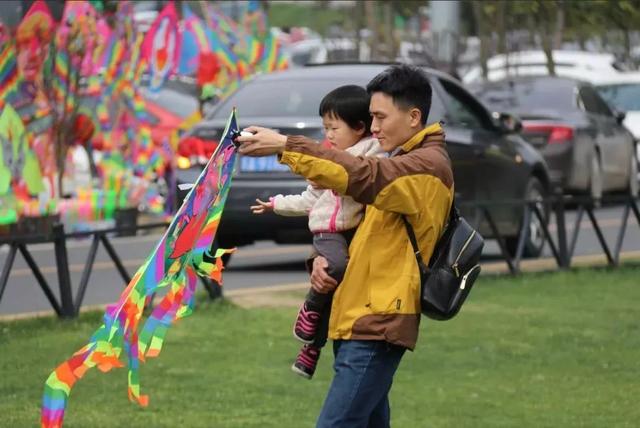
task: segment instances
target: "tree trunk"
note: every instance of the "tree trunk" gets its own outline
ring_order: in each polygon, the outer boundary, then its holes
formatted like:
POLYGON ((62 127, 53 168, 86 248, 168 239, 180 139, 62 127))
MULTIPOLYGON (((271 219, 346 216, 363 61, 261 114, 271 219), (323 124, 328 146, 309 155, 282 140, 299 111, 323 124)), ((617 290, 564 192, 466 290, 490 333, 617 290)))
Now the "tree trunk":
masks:
POLYGON ((377 10, 377 2, 369 1, 364 2, 365 13, 367 21, 367 27, 370 32, 369 42, 370 52, 371 50, 370 59, 373 60, 378 60, 379 45, 378 36, 378 22, 376 14, 377 10))
POLYGON ((549 75, 554 76, 556 75, 555 70, 555 65, 554 61, 553 56, 552 36, 545 31, 541 34, 542 40, 542 44, 543 50, 545 54, 549 75))
POLYGON ((355 24, 356 40, 356 61, 361 61, 361 45, 362 41, 361 32, 366 23, 364 22, 365 16, 365 9, 364 2, 361 0, 356 3, 355 11, 356 15, 354 20, 355 24))
POLYGON ((553 9, 555 3, 548 2, 544 0, 537 0, 537 10, 535 14, 536 26, 541 35, 542 49, 546 58, 547 68, 550 76, 555 76, 555 65, 553 55, 554 31, 556 28, 556 23, 554 19, 556 15, 553 9))
POLYGON ((476 21, 478 37, 480 41, 480 63, 484 80, 488 79, 488 47, 487 26, 483 14, 482 3, 478 1, 473 1, 471 4, 475 20, 476 21))
POLYGON ((625 61, 629 60, 631 57, 631 49, 630 30, 627 28, 622 28, 623 37, 624 45, 624 51, 625 61))
POLYGON ((508 4, 504 1, 496 1, 497 11, 497 19, 498 49, 498 54, 507 54, 507 35, 506 20, 505 22, 506 16, 505 10, 508 4))
POLYGON ((562 45, 564 31, 565 21, 565 2, 561 1, 556 12, 556 25, 553 44, 553 49, 561 49, 562 45))
POLYGON ((391 61, 395 61, 397 54, 398 49, 397 48, 394 35, 394 16, 391 1, 383 2, 384 24, 384 39, 385 43, 387 60, 391 61))

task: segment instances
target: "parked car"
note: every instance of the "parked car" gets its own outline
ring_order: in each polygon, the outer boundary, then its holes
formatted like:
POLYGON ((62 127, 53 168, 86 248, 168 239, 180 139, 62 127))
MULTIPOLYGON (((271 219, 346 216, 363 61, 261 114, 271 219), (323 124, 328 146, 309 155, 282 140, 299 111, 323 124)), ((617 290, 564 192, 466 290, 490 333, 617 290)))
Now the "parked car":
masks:
MULTIPOLYGON (((616 60, 614 55, 609 53, 598 53, 581 51, 555 50, 552 53, 555 65, 555 72, 557 76, 568 77, 584 81, 591 81, 599 76, 620 74, 621 66, 616 60)), ((546 56, 542 50, 534 50, 532 51, 520 51, 497 55, 489 58, 487 62, 488 72, 487 80, 491 82, 519 76, 544 76, 549 74, 546 56)), ((475 84, 484 80, 481 67, 477 64, 463 75, 462 80, 465 84, 475 84)))
POLYGON ((625 114, 623 124, 632 134, 636 141, 636 153, 638 158, 640 158, 640 124, 640 72, 629 72, 613 75, 601 76, 596 80, 592 82, 601 96, 605 99, 614 110, 625 114))
POLYGON ((148 90, 144 90, 143 95, 146 111, 147 118, 152 127, 151 131, 153 143, 160 145, 181 125, 183 121, 198 109, 198 99, 193 95, 170 85, 166 85, 158 91, 154 92, 148 90))
POLYGON ((633 136, 622 124, 625 115, 614 113, 591 84, 565 78, 544 76, 540 77, 521 77, 483 84, 476 87, 475 93, 494 111, 506 110, 517 114, 522 120, 522 135, 541 152, 547 162, 552 182, 571 192, 587 192, 595 198, 601 198, 603 192, 627 190, 633 194, 638 193, 637 164, 633 136))
MULTIPOLYGON (((426 69, 433 87, 433 100, 428 122, 445 121, 447 148, 452 158, 457 201, 466 201, 535 198, 544 197, 549 190, 549 177, 544 160, 523 138, 492 117, 479 101, 457 82, 441 72, 426 69)), ((232 107, 237 107, 240 127, 254 124, 274 128, 285 134, 301 134, 319 140, 323 139, 321 119, 318 115, 318 106, 324 94, 341 85, 352 84, 365 85, 387 66, 378 64, 352 64, 348 65, 318 65, 258 76, 242 84, 237 91, 216 107, 212 114, 194 128, 191 135, 210 141, 218 141, 232 107)), ((286 218, 273 215, 256 216, 251 213, 249 207, 258 198, 265 200, 276 194, 299 193, 305 189, 306 181, 292 174, 273 157, 259 158, 241 157, 218 232, 218 238, 221 246, 244 245, 257 240, 273 240, 279 243, 297 243, 310 242, 306 218, 286 218)), ((510 249, 515 250, 523 216, 523 207, 494 205, 490 210, 501 234, 506 237, 510 249)), ((544 243, 539 222, 534 219, 528 226, 532 232, 525 248, 529 255, 538 255, 544 243)), ((480 232, 488 238, 492 235, 484 221, 480 223, 480 212, 477 208, 464 207, 462 213, 466 218, 480 228, 480 232)), ((193 183, 200 172, 203 165, 193 165, 178 172, 178 182, 193 183)))

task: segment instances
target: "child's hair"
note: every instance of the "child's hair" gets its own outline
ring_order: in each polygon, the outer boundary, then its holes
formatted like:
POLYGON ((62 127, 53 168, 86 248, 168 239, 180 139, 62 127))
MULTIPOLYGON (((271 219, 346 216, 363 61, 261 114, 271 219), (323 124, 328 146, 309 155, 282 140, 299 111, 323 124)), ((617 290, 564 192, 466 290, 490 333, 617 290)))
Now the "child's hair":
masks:
POLYGON ((342 120, 351 128, 355 130, 360 130, 364 125, 365 135, 369 135, 372 119, 369 110, 370 96, 364 88, 356 85, 346 85, 337 88, 328 93, 322 100, 319 107, 319 114, 321 117, 327 114, 342 120))

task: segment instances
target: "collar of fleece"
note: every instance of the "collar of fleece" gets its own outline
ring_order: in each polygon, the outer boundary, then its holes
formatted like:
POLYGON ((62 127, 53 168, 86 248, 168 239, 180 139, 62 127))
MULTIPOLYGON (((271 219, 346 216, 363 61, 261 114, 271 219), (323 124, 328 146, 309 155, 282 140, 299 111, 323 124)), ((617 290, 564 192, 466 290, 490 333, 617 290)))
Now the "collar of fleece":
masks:
POLYGON ((426 127, 417 133, 401 146, 402 151, 409 152, 419 144, 432 135, 443 134, 443 130, 440 123, 435 123, 426 127))

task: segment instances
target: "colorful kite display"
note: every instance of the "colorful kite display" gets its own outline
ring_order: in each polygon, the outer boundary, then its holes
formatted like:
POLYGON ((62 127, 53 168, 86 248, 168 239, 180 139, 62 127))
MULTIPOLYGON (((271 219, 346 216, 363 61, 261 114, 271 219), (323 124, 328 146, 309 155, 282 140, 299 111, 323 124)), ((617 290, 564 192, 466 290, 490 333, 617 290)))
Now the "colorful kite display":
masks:
MULTIPOLYGON (((7 37, 0 35, 0 100, 7 100, 14 94, 18 87, 19 79, 19 75, 17 67, 15 47, 14 43, 7 37)), ((3 25, 0 21, 0 27, 3 25)))
MULTIPOLYGON (((165 133, 152 132, 157 120, 164 120, 152 112, 152 100, 144 98, 142 90, 159 91, 172 75, 180 74, 179 80, 187 82, 194 76, 201 110, 207 103, 226 98, 245 79, 256 73, 272 72, 286 67, 286 56, 279 41, 270 32, 265 11, 259 1, 245 2, 237 22, 224 14, 221 8, 209 2, 180 2, 181 14, 175 1, 168 1, 145 35, 136 29, 133 18, 133 1, 115 1, 107 11, 101 1, 74 0, 65 2, 61 20, 57 21, 44 0, 27 1, 28 9, 18 27, 8 27, 0 22, 0 99, 19 115, 25 129, 24 140, 14 141, 14 133, 4 136, 0 165, 0 212, 11 212, 4 219, 12 222, 30 216, 58 215, 73 228, 75 219, 86 219, 86 223, 111 219, 108 214, 119 208, 135 208, 134 204, 141 198, 140 208, 158 215, 175 209, 166 190, 176 186, 163 186, 175 179, 175 154, 178 145, 180 130, 170 137, 165 133), (17 145, 28 148, 28 157, 15 157, 13 150, 17 145), (149 185, 133 188, 128 184, 138 180, 147 181, 149 185), (82 151, 86 151, 90 168, 86 168, 82 151), (198 15, 189 8, 194 6, 202 9, 198 15), (16 168, 25 163, 29 168, 16 168)), ((79 227, 91 227, 79 220, 79 227)))
POLYGON ((52 372, 45 385, 41 417, 41 426, 50 428, 62 426, 66 404, 73 385, 90 369, 97 366, 103 372, 125 365, 119 360, 123 349, 126 355, 128 368, 128 397, 143 406, 148 405, 148 396, 140 394, 139 365, 147 358, 156 357, 160 353, 167 330, 173 322, 190 314, 194 305, 194 297, 198 276, 207 276, 221 283, 222 255, 233 250, 218 249, 211 255, 212 245, 230 186, 236 158, 236 151, 231 138, 238 130, 234 109, 231 115, 220 143, 164 235, 149 258, 139 269, 115 305, 107 307, 104 317, 104 322, 92 336, 90 342, 52 372), (157 292, 169 289, 140 329, 143 312, 157 292))
POLYGON ((145 37, 142 48, 142 56, 149 65, 150 78, 149 89, 153 91, 159 90, 170 75, 175 72, 176 66, 180 57, 181 35, 178 29, 178 18, 174 3, 170 2, 163 9, 151 26, 145 37))

